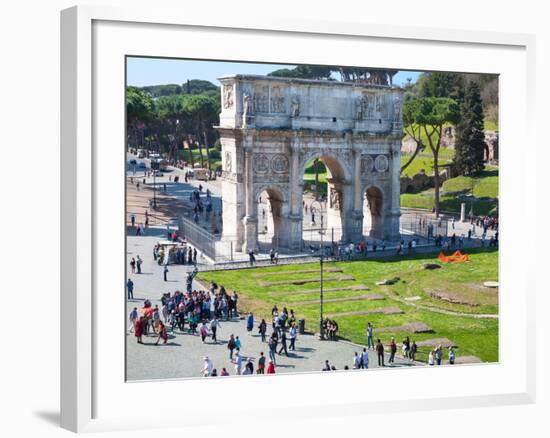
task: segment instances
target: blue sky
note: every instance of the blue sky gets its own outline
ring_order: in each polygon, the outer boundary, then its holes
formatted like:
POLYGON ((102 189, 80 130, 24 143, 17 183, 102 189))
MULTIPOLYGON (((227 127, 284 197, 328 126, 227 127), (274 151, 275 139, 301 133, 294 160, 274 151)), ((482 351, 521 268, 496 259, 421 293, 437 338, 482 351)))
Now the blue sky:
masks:
MULTIPOLYGON (((171 59, 151 58, 133 58, 128 58, 127 67, 127 84, 140 87, 148 85, 173 84, 181 84, 190 79, 203 79, 219 85, 216 79, 221 76, 231 74, 255 74, 264 75, 276 69, 294 67, 293 65, 261 64, 230 62, 204 61, 171 59)), ((406 83, 407 78, 411 77, 414 83, 418 77, 420 72, 400 71, 394 77, 394 84, 399 85, 406 83)))

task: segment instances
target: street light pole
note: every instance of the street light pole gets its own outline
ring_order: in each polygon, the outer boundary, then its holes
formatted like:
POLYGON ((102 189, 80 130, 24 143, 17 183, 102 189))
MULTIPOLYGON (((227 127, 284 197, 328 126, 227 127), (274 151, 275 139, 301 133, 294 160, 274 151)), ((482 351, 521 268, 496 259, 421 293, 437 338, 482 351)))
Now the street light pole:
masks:
POLYGON ((323 271, 324 257, 323 234, 323 216, 321 212, 321 242, 320 265, 320 339, 324 339, 323 315, 323 271))
MULTIPOLYGON (((153 162, 154 161, 150 160, 150 166, 153 172, 153 185, 154 189, 153 204, 153 209, 156 209, 157 204, 156 201, 156 172, 152 164, 153 162)), ((157 155, 159 149, 158 142, 157 144, 157 155)))
POLYGON ((319 211, 321 224, 320 235, 321 235, 320 242, 320 254, 319 258, 320 266, 320 310, 319 329, 319 333, 320 339, 324 339, 323 313, 324 295, 324 280, 323 276, 324 260, 324 244, 323 240, 324 230, 324 213, 322 203, 318 200, 314 200, 311 205, 311 209, 313 210, 313 205, 318 202, 319 206, 319 211))

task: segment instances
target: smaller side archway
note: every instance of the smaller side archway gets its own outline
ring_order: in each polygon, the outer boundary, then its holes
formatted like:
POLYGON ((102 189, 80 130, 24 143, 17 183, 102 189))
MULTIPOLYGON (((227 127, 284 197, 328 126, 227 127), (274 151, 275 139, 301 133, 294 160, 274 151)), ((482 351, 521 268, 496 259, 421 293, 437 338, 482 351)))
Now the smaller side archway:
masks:
POLYGON ((256 197, 258 224, 258 246, 260 250, 267 251, 272 248, 276 250, 286 247, 288 228, 285 223, 288 217, 288 202, 285 197, 284 192, 281 188, 274 186, 261 186, 256 191, 256 197))
POLYGON ((364 191, 363 216, 364 216, 363 223, 363 231, 364 235, 377 239, 384 239, 384 215, 385 203, 383 191, 378 186, 370 186, 364 191))

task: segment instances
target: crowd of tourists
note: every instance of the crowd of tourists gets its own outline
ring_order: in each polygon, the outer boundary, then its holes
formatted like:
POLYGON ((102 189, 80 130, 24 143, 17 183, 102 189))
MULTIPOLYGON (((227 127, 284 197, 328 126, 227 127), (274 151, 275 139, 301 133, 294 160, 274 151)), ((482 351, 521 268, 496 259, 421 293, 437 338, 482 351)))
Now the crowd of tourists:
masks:
MULTIPOLYGON (((143 336, 152 336, 155 340, 154 344, 166 344, 170 334, 177 333, 199 336, 204 344, 209 337, 213 345, 225 345, 228 351, 228 361, 230 365, 217 369, 208 355, 204 357, 200 374, 207 377, 237 375, 272 374, 276 372, 278 356, 283 355, 289 356, 289 351, 295 351, 298 335, 297 320, 294 311, 285 307, 280 310, 277 305, 272 307, 270 324, 263 318, 257 321, 251 311, 244 318, 247 333, 251 336, 256 328, 262 343, 267 343, 267 357, 262 350, 257 357, 246 357, 242 355, 243 341, 232 333, 226 342, 218 340, 218 332, 222 327, 222 322, 239 318, 238 303, 239 298, 236 292, 228 293, 225 288, 212 283, 210 290, 167 293, 163 294, 160 300, 160 305, 152 305, 150 300, 146 299, 141 310, 134 306, 129 316, 130 322, 129 331, 134 333, 138 344, 143 344, 143 336), (270 325, 271 335, 267 334, 270 325)), ((398 350, 398 346, 393 336, 386 346, 380 339, 374 340, 374 329, 370 321, 366 327, 367 345, 360 351, 356 351, 348 364, 344 365, 343 369, 369 369, 369 350, 376 354, 378 366, 383 367, 394 364, 398 350)), ((401 344, 401 354, 406 363, 415 362, 419 346, 406 335, 401 344)), ((443 364, 444 348, 440 345, 428 353, 428 366, 443 364)), ((322 322, 326 339, 335 339, 338 328, 336 321, 327 318, 322 322)), ((334 371, 338 369, 327 358, 321 371, 334 371)), ((456 355, 453 347, 448 347, 448 364, 454 364, 456 355)))
MULTIPOLYGON (((168 248, 160 243, 153 246, 153 258, 159 266, 169 264, 175 264, 186 265, 184 264, 196 265, 198 252, 196 248, 194 248, 189 245, 183 245, 179 246, 171 245, 168 248)), ((173 235, 176 235, 175 231, 173 235)))

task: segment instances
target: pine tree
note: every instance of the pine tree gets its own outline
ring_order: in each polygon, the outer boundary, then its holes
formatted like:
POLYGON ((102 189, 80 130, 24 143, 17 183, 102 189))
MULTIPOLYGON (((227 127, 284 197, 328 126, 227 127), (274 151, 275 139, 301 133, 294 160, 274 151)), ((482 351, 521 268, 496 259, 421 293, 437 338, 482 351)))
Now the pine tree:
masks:
POLYGON ((468 84, 464 98, 461 107, 461 119, 456 128, 454 166, 459 175, 472 175, 484 169, 484 151, 485 145, 484 122, 484 117, 479 85, 473 81, 468 84))

